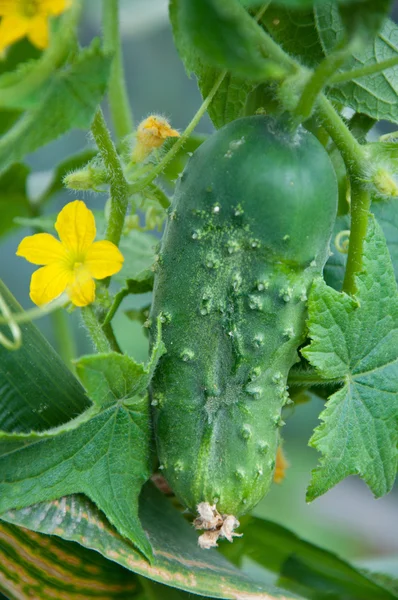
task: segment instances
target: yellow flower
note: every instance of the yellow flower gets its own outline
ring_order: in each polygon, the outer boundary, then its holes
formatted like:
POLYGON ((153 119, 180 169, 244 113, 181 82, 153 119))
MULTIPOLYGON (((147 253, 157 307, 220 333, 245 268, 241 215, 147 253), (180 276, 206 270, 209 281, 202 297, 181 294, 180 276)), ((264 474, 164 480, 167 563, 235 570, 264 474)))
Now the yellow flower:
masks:
POLYGON ((0 53, 4 51, 7 47, 24 37, 27 36, 31 43, 40 49, 44 49, 48 46, 49 38, 49 32, 48 21, 49 17, 58 15, 64 12, 71 4, 71 0, 0 0, 0 16, 2 19, 0 23, 0 53))
POLYGON ((180 136, 179 132, 171 127, 167 120, 162 117, 155 115, 151 115, 141 122, 138 127, 136 135, 137 142, 133 152, 132 159, 133 162, 140 162, 146 158, 154 148, 160 147, 168 137, 178 137, 180 136))
POLYGON ((37 265, 45 265, 32 274, 30 289, 30 299, 39 306, 54 300, 66 290, 72 303, 78 306, 85 306, 93 302, 95 298, 95 286, 94 279, 103 279, 118 272, 122 267, 124 259, 117 247, 109 241, 100 241, 94 242, 96 231, 94 216, 82 201, 76 200, 66 205, 58 215, 55 225, 60 241, 50 234, 46 233, 41 233, 26 237, 20 243, 16 254, 25 258, 30 262, 37 265))

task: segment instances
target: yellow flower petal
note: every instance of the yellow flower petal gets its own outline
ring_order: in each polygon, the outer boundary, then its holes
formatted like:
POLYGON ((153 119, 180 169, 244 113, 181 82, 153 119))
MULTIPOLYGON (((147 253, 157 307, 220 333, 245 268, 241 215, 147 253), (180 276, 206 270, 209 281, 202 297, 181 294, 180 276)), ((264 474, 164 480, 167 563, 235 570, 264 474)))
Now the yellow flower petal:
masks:
POLYGON ((15 0, 0 0, 0 16, 7 16, 11 14, 15 14, 17 9, 16 7, 15 0))
POLYGON ((60 14, 67 10, 72 4, 72 0, 41 0, 41 7, 42 11, 55 16, 60 14))
POLYGON ((96 233, 96 228, 93 214, 82 201, 76 200, 66 205, 59 214, 55 226, 55 228, 58 233, 62 243, 77 256, 77 260, 83 261, 85 253, 94 240, 96 233))
POLYGON ((106 241, 99 241, 92 244, 92 245, 88 250, 86 255, 85 264, 92 276, 97 279, 102 279, 118 272, 122 267, 124 261, 124 257, 116 246, 112 242, 106 241))
POLYGON ((49 31, 48 18, 44 15, 39 15, 34 18, 30 20, 29 30, 27 35, 29 40, 39 49, 44 49, 48 47, 49 43, 49 31))
POLYGON ((31 279, 30 290, 30 297, 33 302, 39 306, 40 306, 53 300, 59 296, 63 292, 64 292, 70 280, 70 272, 59 263, 55 263, 41 268, 34 272, 31 279))
POLYGON ((25 237, 19 244, 16 254, 26 259, 30 262, 37 265, 47 265, 65 259, 66 255, 66 250, 58 240, 53 236, 47 233, 41 233, 25 237))
POLYGON ((70 298, 71 302, 77 306, 85 306, 91 303, 95 300, 95 284, 88 270, 84 265, 81 265, 75 269, 75 275, 73 279, 69 284, 67 291, 70 298))
POLYGON ((12 15, 3 17, 0 23, 0 53, 9 46, 25 36, 29 30, 29 26, 30 24, 28 20, 19 17, 17 16, 12 15))

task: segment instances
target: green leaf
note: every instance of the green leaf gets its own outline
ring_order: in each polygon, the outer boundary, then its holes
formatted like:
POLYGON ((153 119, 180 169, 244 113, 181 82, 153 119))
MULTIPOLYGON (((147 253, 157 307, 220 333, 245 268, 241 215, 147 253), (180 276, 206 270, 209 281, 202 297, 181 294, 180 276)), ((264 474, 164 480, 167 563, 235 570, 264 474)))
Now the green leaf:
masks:
POLYGON ((382 496, 391 490, 397 472, 398 414, 398 297, 397 286, 383 233, 374 218, 370 216, 367 236, 364 247, 363 270, 356 278, 357 292, 356 300, 329 287, 320 279, 314 284, 309 301, 309 334, 312 341, 302 352, 323 378, 339 380, 345 385, 331 396, 321 417, 322 423, 314 433, 309 443, 323 454, 320 464, 313 474, 307 494, 308 499, 312 500, 322 494, 349 475, 358 474, 366 481, 376 497, 382 496))
POLYGON ((382 229, 386 239, 395 274, 396 281, 398 282, 398 204, 397 199, 391 199, 393 200, 385 201, 373 202, 371 209, 382 229))
MULTIPOLYGON (((351 108, 357 112, 363 113, 377 120, 385 119, 397 123, 398 119, 398 77, 396 68, 390 68, 381 73, 362 77, 339 85, 335 85, 329 89, 328 96, 335 101, 351 108)), ((344 71, 377 64, 385 60, 397 56, 398 26, 390 20, 386 19, 382 28, 372 42, 368 41, 366 47, 354 52, 351 59, 344 66, 344 71)), ((323 48, 326 54, 332 52, 336 45, 344 39, 345 31, 341 17, 336 3, 329 1, 315 6, 316 24, 323 48)))
MULTIPOLYGON (((36 598, 42 600, 80 600, 85 597, 101 600, 121 600, 135 597, 141 592, 141 587, 132 573, 115 564, 108 561, 98 554, 75 543, 66 542, 55 536, 45 536, 2 522, 0 526, 0 589, 10 598, 36 598)), ((6 597, 0 593, 0 598, 6 597)))
POLYGON ((76 361, 76 370, 90 397, 98 406, 105 407, 109 404, 113 404, 121 399, 129 405, 129 398, 144 394, 149 384, 159 359, 167 350, 161 338, 161 322, 159 317, 157 321, 157 338, 152 348, 152 355, 147 365, 137 363, 127 356, 116 353, 90 355, 82 357, 76 361))
POLYGON ((140 276, 142 272, 150 270, 155 261, 155 249, 159 243, 159 239, 150 233, 133 230, 123 237, 120 244, 120 249, 125 259, 122 270, 114 278, 120 281, 130 280, 135 280, 140 276))
MULTIPOLYGON (((219 128, 232 121, 243 116, 248 94, 253 90, 256 84, 252 81, 229 73, 227 73, 208 109, 208 113, 215 127, 219 128)), ((204 67, 197 72, 198 80, 198 84, 203 98, 206 98, 211 90, 220 74, 220 70, 212 67, 204 67)))
POLYGON ((228 598, 257 598, 266 600, 292 600, 299 597, 283 591, 271 585, 266 586, 255 583, 214 550, 203 551, 198 547, 196 534, 192 527, 164 496, 149 483, 143 489, 140 499, 140 513, 141 521, 154 551, 154 556, 151 564, 143 560, 141 556, 127 540, 120 537, 96 508, 84 497, 74 496, 46 504, 41 504, 18 511, 12 511, 0 517, 4 520, 38 532, 59 536, 96 550, 104 556, 128 569, 158 582, 207 597, 228 598))
POLYGON ((284 6, 275 5, 273 3, 267 9, 262 17, 261 22, 274 38, 288 54, 297 58, 306 66, 312 68, 317 66, 324 59, 324 52, 317 32, 313 7, 308 4, 308 7, 301 10, 293 10, 284 6))
MULTIPOLYGON (((170 16, 175 44, 188 73, 193 71, 197 77, 200 90, 203 98, 206 98, 221 73, 220 68, 215 67, 200 55, 195 47, 191 45, 181 21, 181 0, 171 0, 169 7, 170 16)), ((217 128, 243 115, 247 95, 252 89, 255 83, 241 76, 236 76, 228 73, 223 80, 208 109, 209 116, 217 128)), ((183 170, 179 168, 176 175, 183 170)))
MULTIPOLYGON (((28 432, 33 430, 38 431, 58 426, 77 416, 89 407, 90 403, 82 387, 47 341, 32 323, 20 325, 22 333, 22 345, 18 350, 11 352, 0 345, 0 429, 4 431, 28 432)), ((4 284, 0 280, 0 293, 12 312, 21 312, 22 308, 15 300, 4 284)), ((0 326, 0 331, 8 336, 10 331, 4 326, 0 326)))
POLYGON ((142 485, 151 475, 149 409, 147 396, 142 397, 148 385, 159 358, 164 352, 159 321, 158 326, 158 336, 148 366, 135 363, 131 358, 115 353, 87 356, 77 360, 76 369, 88 392, 95 404, 74 420, 57 428, 40 433, 22 434, 0 434, 0 513, 13 508, 19 508, 73 493, 84 493, 93 500, 122 534, 132 540, 146 556, 151 557, 151 548, 138 520, 138 498, 142 485))
POLYGON ((254 517, 245 517, 246 523, 240 527, 244 537, 234 540, 233 546, 223 546, 225 556, 232 554, 236 558, 239 565, 242 561, 243 557, 251 559, 268 570, 278 575, 278 584, 294 592, 302 594, 306 598, 314 600, 328 600, 332 598, 343 598, 347 600, 375 600, 391 600, 397 598, 382 581, 377 581, 373 574, 364 572, 336 555, 302 539, 292 532, 277 523, 254 517))
POLYGON ((261 29, 242 6, 235 0, 192 0, 188 3, 181 0, 171 0, 171 17, 175 35, 178 39, 177 47, 184 61, 188 67, 195 71, 195 66, 198 56, 207 65, 229 70, 235 75, 260 81, 267 77, 269 73, 269 63, 262 55, 259 47, 261 42, 261 29))
POLYGON ((90 125, 99 102, 105 92, 110 70, 111 59, 100 50, 97 43, 93 43, 91 47, 81 52, 75 63, 54 75, 51 84, 38 105, 23 115, 19 120, 3 137, 0 142, 0 172, 29 153, 49 142, 56 139, 72 128, 78 128, 87 129, 90 125))
POLYGON ((66 494, 84 493, 93 500, 120 532, 134 542, 146 556, 151 557, 151 548, 138 520, 138 495, 141 487, 151 474, 149 443, 149 413, 147 399, 128 397, 96 413, 91 408, 73 423, 41 434, 0 434, 0 471, 2 475, 0 483, 0 513, 13 508, 21 508, 37 502, 52 500, 66 494))
POLYGON ((14 221, 15 217, 23 217, 30 215, 30 207, 29 200, 27 196, 26 184, 30 169, 25 165, 19 163, 12 166, 0 176, 0 237, 10 232, 16 225, 14 221))

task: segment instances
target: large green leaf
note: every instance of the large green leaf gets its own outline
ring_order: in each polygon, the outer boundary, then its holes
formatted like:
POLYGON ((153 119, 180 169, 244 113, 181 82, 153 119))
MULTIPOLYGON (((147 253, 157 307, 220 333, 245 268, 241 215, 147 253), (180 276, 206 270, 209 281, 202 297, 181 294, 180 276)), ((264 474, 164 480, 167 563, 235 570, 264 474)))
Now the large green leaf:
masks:
MULTIPOLYGON (((110 563, 97 553, 90 551, 75 543, 66 542, 55 536, 45 536, 2 522, 0 526, 0 590, 5 593, 7 598, 18 600, 32 598, 43 600, 79 600, 91 598, 99 600, 122 600, 135 597, 141 593, 141 586, 134 575, 118 565, 110 563)), ((0 599, 4 597, 0 592, 0 599)))
POLYGON ((183 59, 189 67, 190 62, 195 63, 198 56, 207 65, 229 70, 235 75, 239 75, 246 79, 251 78, 260 81, 268 76, 269 67, 260 50, 261 32, 259 27, 237 0, 192 0, 188 3, 181 0, 172 0, 171 7, 172 22, 175 29, 178 33, 179 41, 177 45, 183 59))
MULTIPOLYGON (((386 70, 382 73, 365 76, 329 89, 328 95, 337 102, 350 107, 357 112, 363 113, 377 120, 385 119, 397 123, 398 119, 398 73, 395 66, 386 70)), ((374 38, 373 42, 368 39, 368 43, 357 51, 353 52, 352 57, 344 66, 344 70, 350 70, 376 64, 393 57, 397 57, 398 51, 398 25, 387 19, 380 31, 374 38)), ((345 33, 344 25, 335 2, 331 0, 315 6, 315 11, 317 28, 325 53, 328 54, 343 40, 345 33)), ((368 33, 368 38, 372 36, 368 33)))
POLYGON ((227 556, 231 554, 240 565, 245 558, 251 559, 277 575, 279 585, 298 593, 311 600, 328 600, 332 598, 348 600, 391 600, 398 597, 381 581, 375 580, 374 575, 351 565, 336 555, 302 539, 292 532, 277 523, 249 516, 241 527, 244 536, 234 541, 234 545, 225 547, 225 552, 227 556))
POLYGON ((72 128, 78 128, 87 129, 90 125, 99 102, 105 92, 110 70, 111 58, 103 53, 96 42, 78 56, 76 62, 54 75, 51 84, 41 100, 36 106, 22 116, 19 120, 3 137, 0 142, 0 172, 29 153, 43 145, 59 137, 72 128))
POLYGON ((30 212, 30 205, 26 190, 26 183, 29 172, 29 168, 25 165, 21 164, 15 164, 0 176, 0 237, 11 231, 15 226, 14 219, 17 217, 27 217, 30 212))
POLYGON ((0 517, 4 520, 38 532, 60 536, 98 551, 106 557, 130 570, 156 581, 197 594, 217 598, 244 598, 256 600, 290 600, 298 597, 274 587, 256 584, 214 550, 202 551, 197 544, 197 536, 191 525, 185 520, 165 497, 149 483, 144 487, 140 500, 140 518, 153 548, 154 556, 152 564, 145 561, 129 542, 118 535, 92 503, 84 497, 71 496, 48 504, 41 504, 19 511, 12 511, 0 517))
POLYGON ((312 341, 302 352, 323 378, 340 380, 344 387, 331 396, 321 417, 322 423, 314 433, 309 443, 323 454, 320 464, 314 472, 307 494, 310 501, 325 492, 348 475, 357 474, 363 478, 378 498, 391 490, 397 472, 398 416, 398 292, 393 270, 382 229, 371 216, 364 248, 363 271, 356 277, 357 293, 355 299, 329 288, 321 279, 314 284, 309 301, 309 334, 312 341))
MULTIPOLYGON (((23 345, 17 350, 12 352, 0 345, 0 430, 11 432, 39 431, 60 425, 77 416, 89 407, 90 403, 82 387, 40 332, 31 322, 21 325, 23 345)), ((0 294, 13 312, 19 312, 23 310, 0 280, 0 294)), ((0 331, 8 336, 9 332, 5 326, 0 326, 0 331)))
POLYGON ((229 3, 224 0, 207 0, 203 3, 196 1, 190 4, 177 0, 170 0, 170 16, 175 44, 188 73, 194 72, 198 80, 198 84, 203 97, 206 98, 224 68, 232 72, 226 74, 208 109, 208 113, 214 124, 218 128, 233 120, 243 116, 248 93, 252 90, 258 77, 254 76, 252 72, 261 73, 260 80, 268 78, 270 66, 257 50, 258 44, 255 40, 261 33, 258 26, 245 10, 234 1, 229 3), (204 35, 203 27, 200 34, 196 29, 196 19, 205 19, 211 17, 212 30, 204 35), (213 42, 219 49, 218 53, 209 52, 206 35, 212 36, 213 42), (250 58, 244 56, 244 49, 250 53, 250 58), (224 39, 219 34, 220 28, 224 33, 224 39))
POLYGON ((41 433, 19 434, 0 433, 0 512, 54 499, 72 493, 84 493, 98 505, 122 534, 132 540, 144 554, 151 557, 151 548, 138 520, 138 497, 142 486, 151 474, 149 407, 145 393, 158 359, 164 351, 159 329, 158 339, 154 347, 151 360, 148 367, 136 363, 129 357, 114 353, 82 357, 77 363, 77 371, 95 405, 67 424, 41 433))
POLYGON ((278 6, 273 3, 267 9, 262 17, 261 22, 287 53, 298 58, 303 64, 311 68, 316 66, 324 57, 324 52, 316 29, 314 11, 312 6, 298 10, 293 10, 283 6, 278 6))
MULTIPOLYGON (((249 80, 227 73, 224 78, 215 96, 208 109, 209 116, 217 129, 232 121, 243 116, 248 94, 254 89, 255 83, 249 80)), ((198 84, 203 98, 207 97, 220 74, 220 70, 212 67, 203 67, 197 72, 198 80, 198 84)))

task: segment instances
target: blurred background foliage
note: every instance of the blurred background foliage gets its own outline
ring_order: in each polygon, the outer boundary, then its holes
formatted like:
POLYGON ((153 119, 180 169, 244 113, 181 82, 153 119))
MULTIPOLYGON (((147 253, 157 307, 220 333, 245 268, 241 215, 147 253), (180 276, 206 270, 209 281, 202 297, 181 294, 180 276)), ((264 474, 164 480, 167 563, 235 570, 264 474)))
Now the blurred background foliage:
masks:
MULTIPOLYGON (((342 482, 327 494, 310 505, 305 503, 305 490, 317 460, 317 453, 308 447, 307 443, 324 401, 313 396, 309 401, 289 408, 284 431, 284 449, 290 465, 285 481, 279 486, 275 485, 269 494, 254 511, 256 515, 273 520, 289 528, 300 536, 325 548, 339 553, 342 557, 376 569, 383 557, 389 557, 387 562, 383 560, 383 571, 398 577, 398 489, 387 496, 376 501, 362 481, 352 477, 342 482)), ((121 28, 123 39, 124 62, 129 95, 136 124, 151 113, 161 114, 170 119, 173 127, 183 130, 202 101, 195 80, 188 78, 174 46, 168 18, 167 0, 123 0, 121 4, 121 28)), ((90 138, 81 131, 74 131, 28 156, 26 160, 32 170, 28 183, 30 194, 37 196, 44 188, 55 165, 54 156, 58 162, 88 147, 90 138)), ((30 276, 35 267, 15 256, 17 244, 30 230, 18 229, 0 240, 0 276, 24 308, 32 307, 29 297, 30 276)), ((125 311, 142 307, 150 303, 150 293, 126 298, 114 322, 116 334, 123 351, 141 361, 147 358, 148 343, 140 323, 129 319, 125 311)), ((80 35, 85 45, 99 32, 101 13, 99 0, 86 0, 80 35)), ((68 315, 68 325, 73 330, 76 347, 76 357, 91 350, 76 313, 68 315)), ((66 190, 59 193, 45 208, 46 213, 58 212, 66 202, 77 198, 76 194, 66 190)), ((57 348, 52 319, 58 318, 54 315, 40 320, 37 324, 49 341, 57 348)), ((80 193, 79 199, 83 199, 91 209, 101 209, 106 201, 107 195, 80 193)), ((206 116, 197 128, 200 133, 211 133, 212 125, 206 116)), ((387 125, 380 123, 374 137, 388 131, 387 125)), ((244 566, 249 571, 260 569, 248 560, 244 566)), ((395 21, 398 15, 398 3, 395 3, 395 21)))

